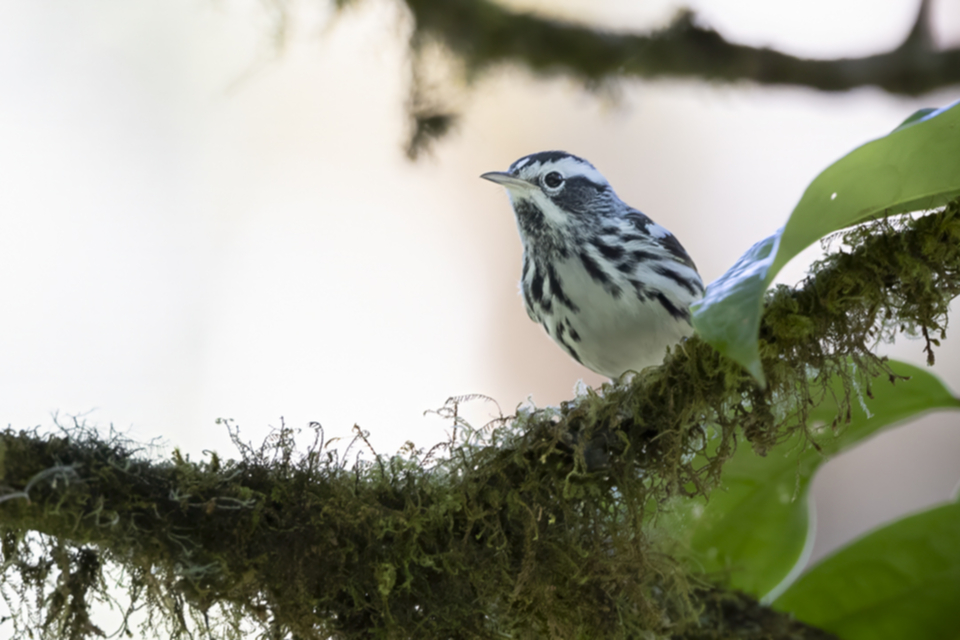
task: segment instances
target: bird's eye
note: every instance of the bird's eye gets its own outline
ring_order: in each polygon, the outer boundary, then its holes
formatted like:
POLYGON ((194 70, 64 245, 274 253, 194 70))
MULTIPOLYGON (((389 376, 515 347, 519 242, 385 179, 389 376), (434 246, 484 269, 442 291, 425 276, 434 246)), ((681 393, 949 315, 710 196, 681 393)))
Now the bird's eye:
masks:
POLYGON ((556 171, 552 171, 543 176, 543 183, 547 188, 556 189, 562 185, 564 181, 562 174, 556 171))

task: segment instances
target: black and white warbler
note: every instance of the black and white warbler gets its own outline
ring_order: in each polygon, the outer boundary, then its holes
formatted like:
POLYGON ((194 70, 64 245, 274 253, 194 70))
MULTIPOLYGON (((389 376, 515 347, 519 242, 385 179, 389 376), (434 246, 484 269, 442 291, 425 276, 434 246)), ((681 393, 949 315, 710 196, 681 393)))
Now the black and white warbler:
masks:
POLYGON ((504 186, 510 195, 524 249, 521 288, 528 316, 542 325, 553 340, 578 362, 598 373, 615 378, 630 370, 637 371, 662 362, 667 348, 693 333, 689 306, 703 295, 704 288, 694 263, 674 235, 619 199, 605 178, 586 160, 558 150, 532 154, 514 162, 507 172, 489 172, 480 176, 504 186))

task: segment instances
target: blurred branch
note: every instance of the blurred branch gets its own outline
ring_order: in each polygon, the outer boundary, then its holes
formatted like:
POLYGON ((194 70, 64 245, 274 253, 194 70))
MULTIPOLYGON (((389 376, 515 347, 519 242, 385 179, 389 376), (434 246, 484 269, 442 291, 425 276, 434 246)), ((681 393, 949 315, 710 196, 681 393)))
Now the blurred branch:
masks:
POLYGON ((749 81, 765 85, 795 85, 826 91, 839 91, 872 85, 894 94, 917 95, 960 83, 960 49, 936 50, 929 33, 929 0, 922 0, 913 29, 902 45, 889 52, 866 57, 819 60, 799 58, 767 48, 758 48, 732 43, 711 28, 698 25, 692 11, 681 12, 667 28, 647 34, 622 34, 508 10, 492 0, 404 0, 414 17, 416 32, 436 37, 476 69, 499 63, 512 62, 538 73, 566 73, 590 84, 618 77, 656 78, 678 78, 723 82, 749 81))
MULTIPOLYGON (((904 41, 891 51, 858 58, 818 59, 799 58, 768 48, 735 44, 713 29, 700 24, 692 10, 681 11, 667 27, 647 33, 617 32, 511 10, 492 0, 399 0, 408 9, 412 20, 411 49, 412 78, 407 110, 412 126, 406 145, 407 155, 413 159, 450 131, 457 121, 456 109, 441 95, 457 81, 445 81, 442 87, 426 87, 421 81, 422 49, 425 43, 440 43, 462 65, 469 79, 498 64, 513 64, 540 75, 567 75, 592 88, 617 79, 680 79, 718 83, 749 82, 765 86, 796 86, 834 93, 871 85, 892 94, 915 96, 960 84, 960 48, 937 50, 930 32, 930 0, 920 0, 916 19, 904 41)), ((282 48, 293 18, 290 0, 263 0, 273 17, 275 46, 282 48)), ((361 0, 328 0, 339 11, 361 0)))

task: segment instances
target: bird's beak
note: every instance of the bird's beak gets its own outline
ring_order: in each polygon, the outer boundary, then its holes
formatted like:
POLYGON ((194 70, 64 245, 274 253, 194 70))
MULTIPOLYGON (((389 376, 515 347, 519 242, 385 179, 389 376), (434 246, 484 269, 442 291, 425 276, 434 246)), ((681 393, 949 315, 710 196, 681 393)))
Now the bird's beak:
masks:
POLYGON ((516 189, 527 191, 535 186, 527 181, 516 177, 510 173, 493 171, 485 173, 479 177, 486 179, 501 185, 509 190, 516 189))

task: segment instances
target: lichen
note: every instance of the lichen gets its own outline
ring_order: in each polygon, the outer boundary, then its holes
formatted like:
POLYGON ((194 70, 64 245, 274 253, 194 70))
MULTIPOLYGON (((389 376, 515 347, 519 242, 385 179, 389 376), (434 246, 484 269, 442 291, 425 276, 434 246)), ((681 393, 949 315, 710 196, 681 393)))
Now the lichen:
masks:
POLYGON ((896 379, 872 349, 900 329, 923 337, 929 355, 946 329, 948 303, 960 290, 960 206, 955 202, 938 214, 865 224, 844 234, 841 249, 815 265, 800 287, 778 287, 768 293, 759 344, 768 386, 762 389, 746 372, 695 337, 673 348, 663 365, 583 393, 556 408, 526 409, 475 431, 462 422, 454 398, 445 410, 459 437, 427 452, 412 446, 392 457, 370 454, 361 433, 352 450, 339 451, 325 442, 317 424, 308 429, 314 441, 298 451, 294 431, 284 426, 258 447, 245 442, 228 422, 240 456, 193 461, 177 452, 159 463, 126 440, 75 424, 51 434, 8 429, 0 433, 0 538, 4 564, 0 592, 16 617, 1 621, 23 636, 85 638, 101 633, 90 614, 91 603, 126 593, 124 625, 144 624, 140 631, 183 638, 193 631, 218 637, 316 638, 828 638, 761 606, 746 596, 719 591, 668 554, 647 528, 652 515, 672 497, 708 494, 736 446, 751 446, 761 454, 798 432, 808 435, 805 413, 832 392, 831 380, 842 380, 836 430, 861 391, 869 396, 879 374, 896 379), (717 441, 704 464, 692 459, 710 437, 717 441))

